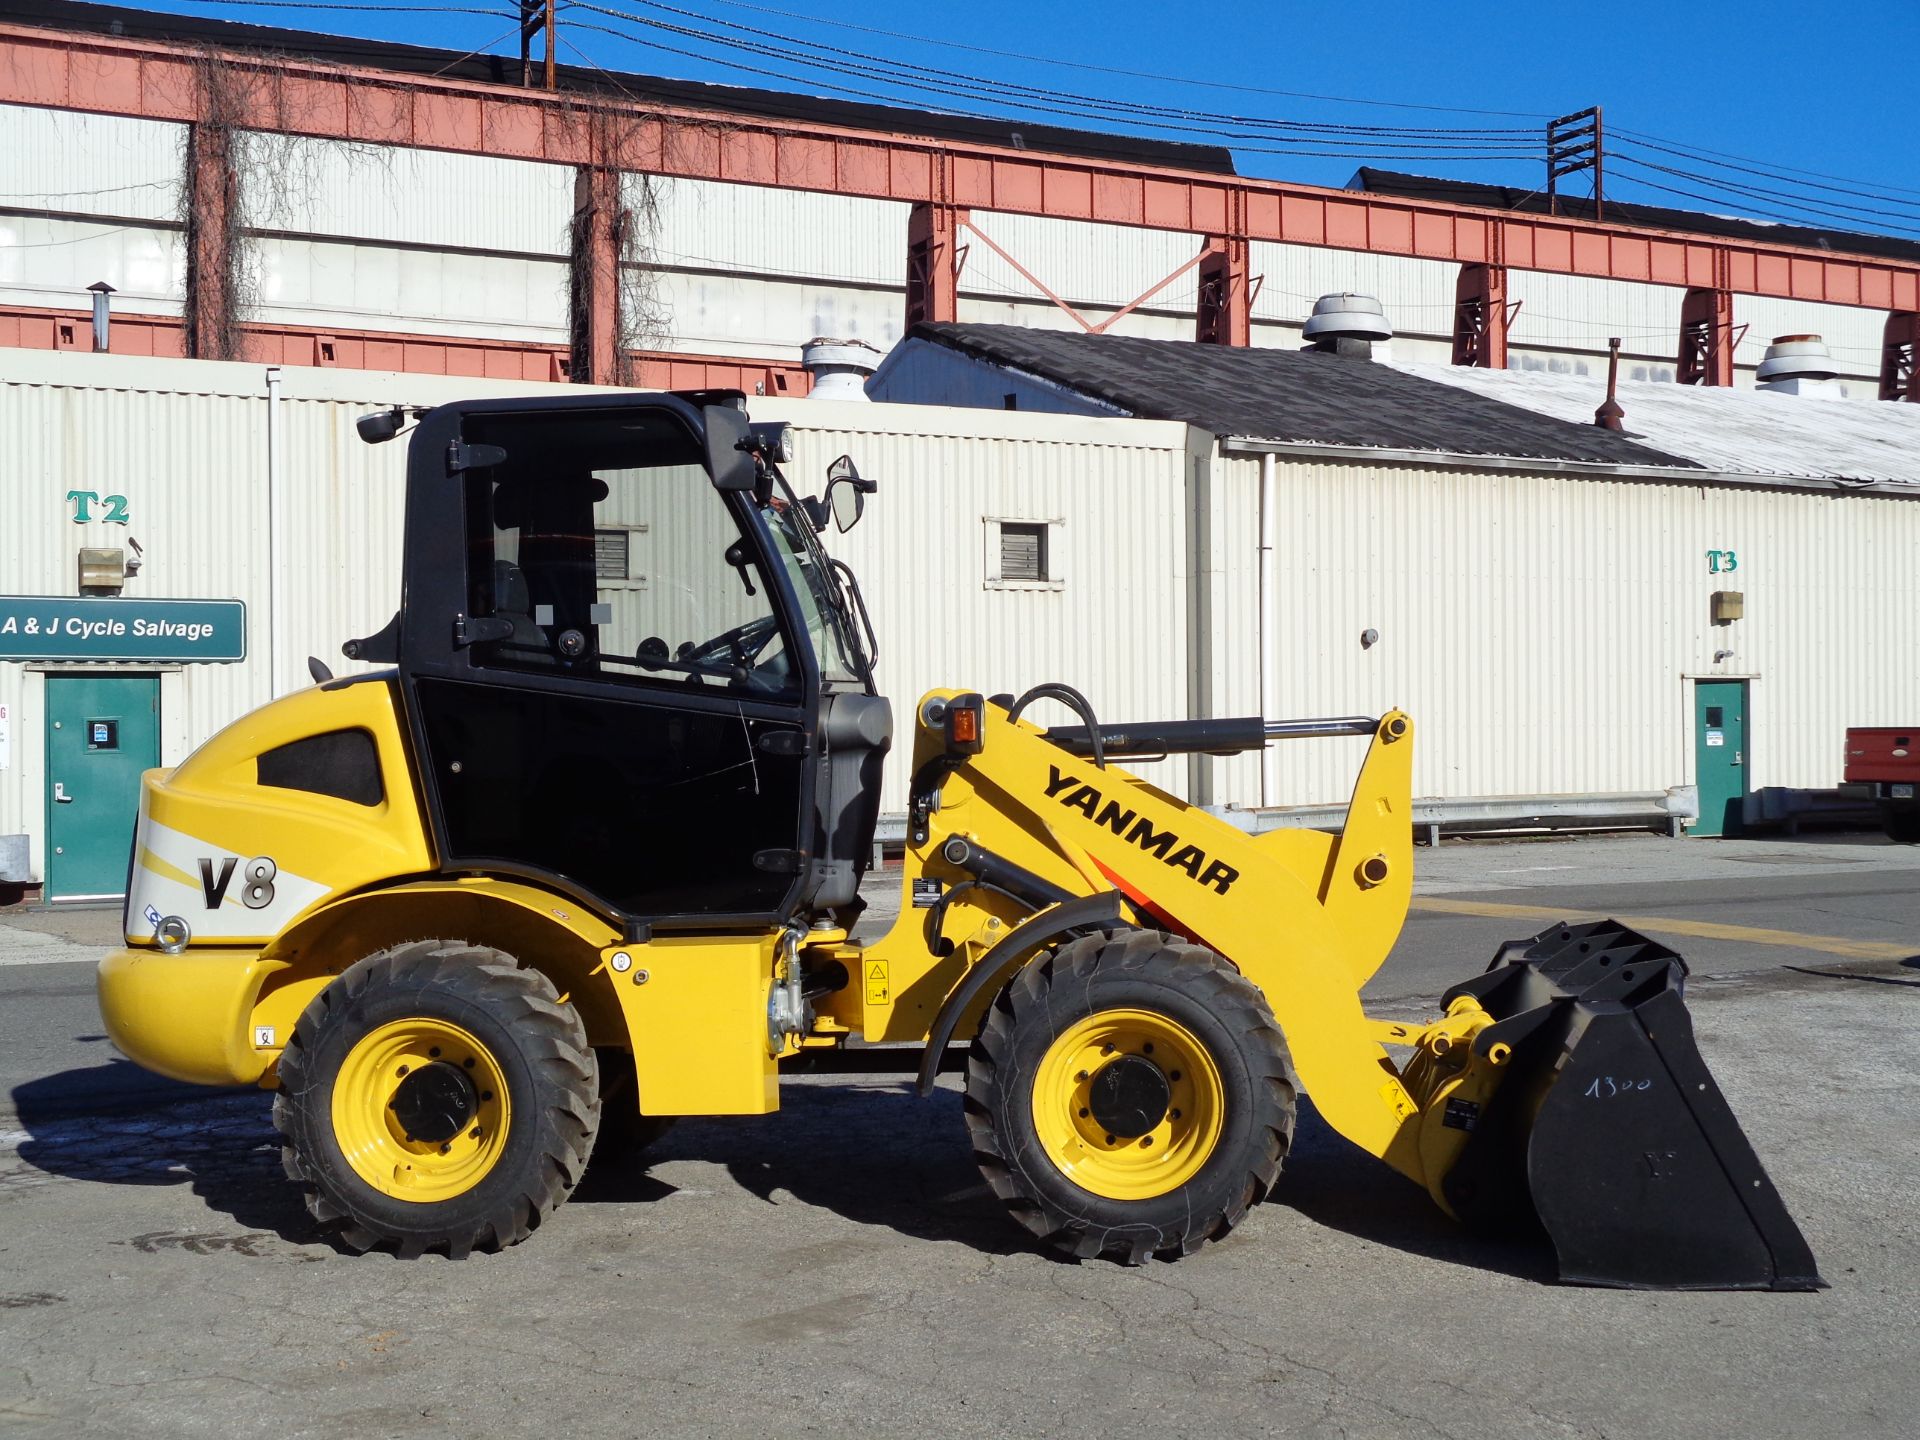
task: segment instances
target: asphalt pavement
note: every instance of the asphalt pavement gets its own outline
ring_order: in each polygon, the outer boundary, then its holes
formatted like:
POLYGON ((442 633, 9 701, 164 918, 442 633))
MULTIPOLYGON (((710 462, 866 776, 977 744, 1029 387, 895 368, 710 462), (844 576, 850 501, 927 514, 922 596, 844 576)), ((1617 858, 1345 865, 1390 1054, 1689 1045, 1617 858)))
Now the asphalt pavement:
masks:
MULTIPOLYGON (((1714 842, 1631 837, 1451 844, 1418 855, 1415 905, 1399 947, 1365 994, 1376 1013, 1419 1016, 1446 985, 1483 967, 1499 941, 1536 932, 1558 913, 1619 915, 1688 956, 1699 1046, 1816 1253, 1831 1290, 1805 1295, 1597 1291, 1556 1285, 1539 1246, 1469 1237, 1418 1191, 1327 1130, 1308 1106, 1277 1194, 1227 1240, 1173 1266, 1061 1262, 1033 1250, 972 1169, 953 1080, 925 1102, 892 1077, 792 1079, 774 1117, 682 1122, 639 1164, 598 1164, 579 1194, 524 1246, 460 1263, 346 1256, 316 1238, 280 1167, 263 1094, 196 1091, 143 1078, 101 1039, 89 968, 118 923, 109 912, 0 913, 0 1427, 31 1435, 286 1436, 755 1435, 1081 1435, 1111 1431, 1178 1435, 1626 1437, 1906 1437, 1920 1399, 1920 1236, 1911 1220, 1920 1162, 1910 1058, 1920 1026, 1920 850, 1865 836, 1714 842)), ((872 920, 891 902, 882 875, 872 920)))

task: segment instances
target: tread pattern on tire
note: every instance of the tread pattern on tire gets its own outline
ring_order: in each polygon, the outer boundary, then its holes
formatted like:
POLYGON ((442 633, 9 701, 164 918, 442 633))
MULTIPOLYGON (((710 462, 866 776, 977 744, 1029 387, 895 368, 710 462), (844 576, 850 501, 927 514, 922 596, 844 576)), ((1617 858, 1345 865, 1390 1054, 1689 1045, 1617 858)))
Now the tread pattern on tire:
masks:
MULTIPOLYGON (((356 1252, 387 1247, 408 1260, 433 1251, 461 1260, 474 1249, 497 1251, 525 1239, 567 1197, 584 1174, 601 1119, 597 1062, 577 1011, 562 1002, 550 978, 500 951, 460 941, 436 939, 403 944, 361 959, 325 988, 300 1017, 281 1058, 272 1121, 282 1137, 282 1168, 304 1191, 306 1207, 322 1231, 356 1252), (331 1173, 322 1156, 332 1147, 330 1106, 316 1104, 319 1094, 331 1095, 331 1076, 317 1073, 313 1053, 347 1008, 380 985, 416 990, 481 1014, 490 1012, 511 1030, 518 1049, 544 1083, 545 1103, 534 1117, 534 1152, 516 1184, 488 1187, 494 1171, 474 1189, 500 1189, 481 1212, 451 1224, 406 1229, 385 1225, 354 1192, 365 1188, 356 1175, 331 1173)), ((421 1207, 445 1213, 445 1205, 421 1207)))
POLYGON ((1021 1224, 1052 1247, 1083 1260, 1108 1256, 1133 1266, 1153 1258, 1183 1256, 1227 1235, 1273 1188, 1292 1140, 1297 1089, 1284 1038, 1260 990, 1214 952, 1156 930, 1077 938, 1027 965, 999 994, 983 1021, 969 1053, 964 1111, 976 1162, 988 1184, 1021 1224), (1108 1201, 1077 1189, 1039 1153, 1037 1144, 1018 1142, 1024 1125, 1014 1107, 1030 1106, 1032 1072, 1016 1055, 1016 1033, 1023 1027, 1050 1024, 1050 997, 1086 993, 1100 976, 1152 978, 1215 1015, 1233 1036, 1236 1049, 1248 1062, 1249 1116, 1237 1154, 1219 1157, 1224 1174, 1209 1169, 1174 1194, 1204 1190, 1204 1204, 1183 1206, 1179 1217, 1154 1223, 1114 1218, 1128 1202, 1108 1201), (1062 1202, 1063 1191, 1092 1203, 1062 1202))

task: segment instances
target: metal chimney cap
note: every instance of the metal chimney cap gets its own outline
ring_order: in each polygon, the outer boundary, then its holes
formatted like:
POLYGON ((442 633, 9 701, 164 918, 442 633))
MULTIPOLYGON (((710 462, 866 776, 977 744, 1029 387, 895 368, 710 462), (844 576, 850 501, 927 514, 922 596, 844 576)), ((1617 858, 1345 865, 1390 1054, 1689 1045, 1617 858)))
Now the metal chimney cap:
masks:
POLYGON ((107 294, 116 293, 116 287, 103 280, 94 283, 86 287, 89 291, 101 294, 107 294))
POLYGON ((1822 337, 1816 333, 1778 336, 1769 346, 1756 374, 1757 381, 1761 383, 1794 379, 1831 379, 1839 372, 1822 337))
POLYGON ((1393 331, 1378 300, 1373 296, 1352 292, 1324 295, 1316 301, 1311 315, 1303 327, 1303 337, 1310 339, 1342 337, 1378 341, 1392 339, 1393 331))
POLYGON ((802 364, 810 369, 819 366, 846 366, 871 374, 883 357, 882 352, 870 344, 861 340, 826 337, 815 337, 802 345, 802 364))

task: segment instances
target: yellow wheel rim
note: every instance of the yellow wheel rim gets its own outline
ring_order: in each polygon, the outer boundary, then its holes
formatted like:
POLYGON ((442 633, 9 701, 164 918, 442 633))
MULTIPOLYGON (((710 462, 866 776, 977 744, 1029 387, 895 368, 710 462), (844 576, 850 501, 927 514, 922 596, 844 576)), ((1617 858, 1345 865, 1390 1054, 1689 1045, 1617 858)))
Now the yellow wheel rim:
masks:
POLYGON ((504 1073, 494 1055, 466 1029, 443 1020, 421 1017, 389 1022, 366 1035, 349 1051, 334 1080, 331 1114, 335 1138, 347 1162, 361 1179, 384 1195, 424 1204, 444 1200, 471 1190, 492 1169, 506 1146, 511 1115, 504 1073))
POLYGON ((1090 1193, 1111 1199, 1144 1200, 1169 1193, 1193 1179, 1213 1155, 1225 1122, 1225 1091, 1217 1064, 1201 1042, 1187 1029, 1159 1012, 1112 1008, 1080 1020, 1053 1041, 1035 1073, 1031 1106, 1036 1133, 1048 1158, 1068 1178, 1090 1193), (1123 1061, 1153 1102, 1136 1123, 1146 1123, 1164 1100, 1164 1112, 1141 1133, 1127 1134, 1109 1127, 1113 1107, 1095 1093, 1109 1067, 1123 1061))

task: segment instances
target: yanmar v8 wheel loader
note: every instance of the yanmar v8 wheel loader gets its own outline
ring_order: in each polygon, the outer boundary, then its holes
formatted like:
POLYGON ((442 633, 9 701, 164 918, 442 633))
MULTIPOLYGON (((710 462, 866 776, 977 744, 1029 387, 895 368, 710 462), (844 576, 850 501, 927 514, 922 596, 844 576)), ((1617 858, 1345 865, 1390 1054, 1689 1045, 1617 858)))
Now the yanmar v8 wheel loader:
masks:
MULTIPOLYGON (((119 1048, 149 1068, 186 1081, 271 1087, 286 1169, 320 1225, 350 1247, 463 1255, 520 1242, 568 1196, 597 1145, 638 1145, 675 1117, 775 1111, 783 1062, 859 1040, 917 1045, 924 1093, 952 1044, 967 1042, 964 1108, 970 1143, 989 1186, 1041 1241, 1080 1257, 1175 1258, 1224 1235, 1276 1184, 1304 1089, 1328 1123, 1471 1224, 1545 1226, 1567 1280, 1627 1286, 1815 1288, 1815 1262, 1694 1048, 1678 956, 1621 926, 1565 924, 1506 947, 1431 1019, 1371 1020, 1358 998, 1401 930, 1412 876, 1409 717, 1102 724, 1075 690, 1045 685, 1018 697, 936 691, 913 709, 909 830, 899 923, 869 944, 850 942, 894 731, 858 586, 818 533, 855 522, 873 485, 837 461, 824 499, 798 498, 782 476, 783 430, 749 423, 743 397, 702 393, 461 403, 422 413, 409 448, 403 603, 388 627, 345 651, 389 668, 319 683, 252 712, 144 784, 122 948, 100 965, 100 1006, 119 1048), (1370 735, 1344 832, 1248 835, 1126 772, 1126 757, 1238 750, 1319 735, 1370 735), (1040 700, 1066 706, 1076 723, 1042 729, 1029 715, 1040 700)), ((362 421, 363 436, 388 439, 407 419, 398 411, 362 421)))

